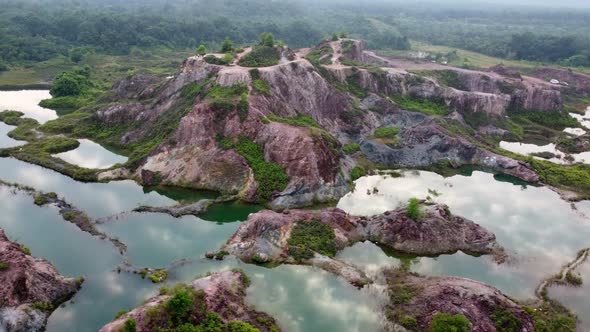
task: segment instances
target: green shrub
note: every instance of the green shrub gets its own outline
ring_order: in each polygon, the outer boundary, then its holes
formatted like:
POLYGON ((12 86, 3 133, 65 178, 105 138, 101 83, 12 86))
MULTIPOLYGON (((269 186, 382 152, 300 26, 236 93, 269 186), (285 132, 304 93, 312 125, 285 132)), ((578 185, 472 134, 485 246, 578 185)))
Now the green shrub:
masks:
POLYGON ((440 85, 446 87, 451 87, 460 90, 467 90, 467 88, 461 79, 457 71, 453 70, 429 70, 425 71, 420 71, 415 74, 423 76, 429 76, 435 78, 440 85))
POLYGON ((130 318, 125 321, 123 329, 124 332, 136 332, 136 322, 135 320, 130 318))
POLYGON ((31 307, 37 310, 43 311, 46 312, 50 312, 54 310, 54 307, 52 303, 50 302, 35 302, 33 303, 32 303, 31 307))
POLYGON ((390 127, 383 127, 381 128, 377 128, 374 132, 373 137, 378 138, 395 138, 398 133, 399 133, 401 129, 400 128, 390 127))
POLYGON ((583 284, 583 280, 581 276, 570 271, 568 271, 568 273, 566 275, 566 282, 571 285, 576 286, 580 286, 583 284))
POLYGON ((498 332, 516 332, 520 331, 522 326, 522 322, 511 312, 507 310, 502 308, 498 308, 490 315, 490 319, 493 321, 498 332))
POLYGON ((227 53, 221 58, 219 58, 213 55, 208 55, 204 57, 205 62, 216 65, 226 65, 230 64, 233 60, 233 56, 229 53, 227 53))
POLYGON ((437 313, 433 318, 430 323, 430 327, 432 332, 470 332, 470 321, 464 316, 460 314, 454 315, 443 313, 437 313))
POLYGON ((344 145, 342 149, 345 154, 350 155, 360 151, 360 145, 355 143, 351 143, 344 145))
POLYGON ((31 251, 30 248, 21 244, 19 246, 22 252, 26 255, 31 255, 31 251))
POLYGON ((279 63, 279 52, 275 48, 267 46, 254 46, 252 51, 241 58, 239 64, 245 67, 264 67, 276 65, 279 63))
POLYGON ((166 279, 168 275, 167 271, 164 269, 157 269, 156 271, 149 276, 149 278, 152 282, 153 283, 160 283, 166 280, 166 279))
POLYGON ((256 93, 267 96, 271 96, 272 94, 271 89, 269 85, 265 80, 261 79, 254 79, 253 82, 253 91, 256 93))
POLYGON ((39 195, 35 195, 34 198, 34 204, 40 206, 44 205, 48 203, 48 198, 45 196, 41 194, 39 195))
POLYGON ((273 34, 269 32, 264 32, 259 35, 260 41, 260 45, 272 48, 273 47, 275 46, 275 39, 273 34))
POLYGON ((546 112, 511 108, 508 113, 509 117, 518 122, 524 122, 529 121, 551 128, 561 130, 567 127, 579 127, 580 123, 568 113, 564 111, 554 112, 546 112))
POLYGON ((350 177, 351 181, 354 181, 366 175, 366 171, 363 167, 359 166, 355 166, 351 171, 350 173, 350 177))
POLYGON ((410 198, 406 209, 406 214, 409 218, 414 220, 417 221, 422 217, 422 213, 420 209, 420 201, 416 198, 410 198))
POLYGON ((201 55, 205 55, 207 52, 207 50, 205 46, 201 44, 201 46, 200 44, 196 51, 196 54, 201 55))
POLYGON ((0 271, 7 270, 9 268, 10 264, 6 262, 0 262, 0 271))
POLYGON ((262 147, 249 139, 241 136, 235 146, 236 151, 244 157, 254 172, 255 179, 258 184, 257 196, 259 202, 264 202, 270 200, 272 197, 273 191, 282 191, 290 181, 284 169, 275 163, 265 161, 262 147))
POLYGON ((239 101, 237 105, 238 114, 241 122, 243 122, 247 119, 249 110, 249 104, 248 97, 247 93, 243 92, 241 96, 239 101))
POLYGON ((115 319, 118 319, 127 313, 128 311, 123 309, 123 310, 118 311, 115 316, 115 319))
POLYGON ((447 115, 451 112, 443 101, 435 101, 427 99, 423 99, 415 98, 408 96, 400 96, 391 97, 400 108, 410 111, 414 111, 424 113, 428 115, 439 116, 443 116, 447 115))
POLYGON ((321 129, 321 127, 311 116, 307 115, 299 115, 285 118, 277 116, 273 114, 270 114, 266 117, 271 121, 284 123, 293 126, 305 127, 316 128, 321 129))
POLYGON ((64 72, 57 76, 54 80, 50 92, 53 97, 73 96, 80 95, 87 91, 91 86, 89 78, 90 74, 90 68, 84 68, 82 69, 75 69, 71 71, 64 72))
POLYGON ((259 332, 259 330, 253 326, 248 323, 241 321, 230 321, 232 322, 228 322, 225 328, 225 332, 259 332))
POLYGON ((193 298, 186 289, 180 289, 166 302, 166 306, 168 311, 171 315, 174 320, 178 322, 182 321, 188 314, 192 304, 193 304, 193 298))
POLYGON ((223 42, 221 48, 221 52, 224 53, 232 52, 234 50, 234 46, 232 40, 226 37, 223 42))
POLYGON ((314 252, 330 257, 334 257, 336 255, 337 249, 334 230, 329 226, 320 222, 311 220, 313 221, 307 221, 297 222, 294 226, 291 232, 291 235, 287 242, 289 246, 288 252, 290 256, 298 260, 313 258, 314 252))
POLYGON ((409 316, 405 316, 400 323, 403 327, 409 330, 416 330, 418 327, 418 323, 416 319, 416 318, 409 316))

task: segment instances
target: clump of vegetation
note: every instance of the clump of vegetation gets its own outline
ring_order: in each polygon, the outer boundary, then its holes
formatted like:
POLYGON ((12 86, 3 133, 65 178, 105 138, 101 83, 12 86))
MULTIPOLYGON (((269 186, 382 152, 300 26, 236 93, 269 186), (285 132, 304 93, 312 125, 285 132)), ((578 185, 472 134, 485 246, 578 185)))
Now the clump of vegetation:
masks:
POLYGON ((243 122, 247 119, 249 111, 249 107, 248 94, 244 92, 241 95, 237 105, 238 114, 241 122, 243 122))
POLYGON ((41 206, 47 204, 49 200, 48 199, 45 195, 41 194, 39 194, 34 196, 34 204, 41 206))
POLYGON ((518 123, 524 123, 531 122, 554 129, 561 130, 567 127, 579 127, 580 123, 568 113, 564 111, 556 112, 543 112, 511 108, 508 114, 512 120, 518 123))
POLYGON ((7 270, 10 266, 10 264, 6 262, 0 262, 0 271, 2 271, 7 270))
POLYGON ((449 114, 450 110, 443 101, 435 101, 427 99, 421 99, 408 96, 403 96, 402 95, 391 97, 399 107, 406 110, 410 111, 414 111, 424 113, 428 115, 439 116, 444 116, 449 114))
POLYGON ((272 96, 272 94, 271 89, 269 85, 265 80, 261 79, 254 79, 252 83, 254 92, 265 96, 272 96))
POLYGON ((260 33, 260 44, 253 47, 251 52, 247 54, 241 58, 239 64, 246 67, 265 67, 270 66, 277 65, 280 59, 280 53, 279 49, 275 48, 275 41, 274 36, 270 33, 260 33))
POLYGON ((232 40, 226 37, 223 42, 221 46, 221 52, 224 53, 232 52, 234 49, 234 45, 232 40))
POLYGON ((539 308, 524 307, 524 309, 532 319, 535 331, 540 332, 572 332, 576 330, 576 317, 564 307, 555 302, 547 301, 539 308))
POLYGON ((46 312, 50 312, 54 310, 54 305, 50 302, 35 302, 33 303, 32 303, 31 307, 38 310, 46 312))
POLYGON ((520 331, 522 325, 522 321, 515 316, 512 312, 502 308, 498 308, 490 315, 490 319, 494 322, 496 329, 500 332, 516 332, 520 331))
POLYGON ((216 65, 226 65, 230 64, 233 60, 234 58, 232 54, 230 53, 226 53, 223 57, 219 58, 217 56, 213 55, 208 55, 204 57, 205 62, 216 65))
POLYGON ((160 283, 166 280, 168 275, 166 269, 158 269, 152 273, 149 277, 149 278, 152 282, 153 283, 160 283))
POLYGON ((421 71, 415 73, 422 76, 427 76, 435 78, 440 85, 446 87, 451 87, 460 90, 467 90, 465 85, 461 79, 457 71, 453 70, 427 70, 421 71))
POLYGON ((308 221, 297 222, 292 229, 290 238, 288 240, 289 247, 288 252, 289 255, 297 260, 301 260, 310 259, 314 256, 314 252, 330 257, 334 257, 337 252, 337 246, 335 240, 335 231, 329 226, 317 221, 312 220, 308 221))
POLYGON ((401 129, 400 128, 390 127, 383 127, 381 128, 377 128, 374 132, 372 136, 370 136, 371 139, 375 139, 385 144, 391 145, 395 145, 398 141, 397 136, 401 129))
POLYGON ((351 181, 355 181, 360 178, 366 175, 367 173, 366 169, 360 166, 355 166, 350 172, 350 179, 351 181))
POLYGON ((418 327, 418 323, 415 317, 407 316, 403 318, 400 323, 403 327, 411 331, 416 330, 418 327))
POLYGON ((406 209, 406 215, 411 219, 417 221, 421 218, 422 218, 423 214, 420 208, 420 200, 416 198, 410 198, 406 209))
POLYGON ((581 276, 581 275, 568 271, 566 274, 566 282, 571 285, 578 287, 582 285, 583 284, 583 280, 581 276))
POLYGON ((245 158, 254 172, 255 179, 258 184, 257 197, 259 202, 265 202, 271 199, 274 191, 282 191, 290 181, 284 169, 275 163, 265 161, 262 147, 249 139, 245 137, 240 137, 235 145, 235 150, 245 158))
POLYGON ((432 332, 447 332, 451 331, 456 332, 470 332, 470 322, 465 316, 460 314, 452 315, 445 313, 437 313, 433 318, 430 323, 430 327, 432 332))
POLYGON ((196 51, 196 54, 200 55, 204 55, 207 54, 207 50, 205 46, 206 45, 201 44, 201 46, 200 44, 196 51))
POLYGON ((321 129, 321 127, 311 116, 307 115, 298 115, 285 118, 277 116, 273 114, 269 114, 267 117, 268 120, 275 122, 279 122, 287 124, 292 126, 307 127, 316 128, 321 129))
POLYGON ((327 65, 332 64, 332 55, 333 50, 330 45, 327 44, 323 46, 308 53, 305 58, 315 65, 327 65))
POLYGON ((30 248, 21 244, 19 246, 21 251, 26 255, 31 255, 31 251, 30 248))
POLYGON ((342 149, 345 154, 350 155, 351 155, 361 150, 360 145, 355 143, 350 143, 345 145, 344 145, 342 149))
POLYGON ((135 320, 130 318, 125 321, 123 328, 123 332, 136 332, 137 328, 136 327, 136 322, 135 320))
MULTIPOLYGON (((220 316, 216 313, 207 310, 204 292, 183 284, 179 284, 171 288, 164 288, 160 289, 160 295, 168 295, 171 297, 162 304, 149 308, 146 314, 146 328, 152 331, 183 332, 221 331, 254 332, 259 330, 247 323, 239 321, 235 321, 224 323, 220 316)), ((271 321, 271 328, 276 328, 271 321)))
POLYGON ((123 310, 118 311, 115 316, 115 319, 117 319, 121 317, 127 313, 128 311, 123 309, 123 310))

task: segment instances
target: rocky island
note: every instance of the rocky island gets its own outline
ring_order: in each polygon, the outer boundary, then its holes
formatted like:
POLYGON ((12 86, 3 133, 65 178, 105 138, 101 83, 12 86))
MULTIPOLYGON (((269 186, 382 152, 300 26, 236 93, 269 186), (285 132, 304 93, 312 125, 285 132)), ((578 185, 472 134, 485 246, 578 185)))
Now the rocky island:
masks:
POLYGON ((0 329, 9 332, 16 332, 39 331, 43 330, 49 316, 58 306, 67 301, 77 292, 83 280, 63 277, 47 260, 32 257, 27 247, 9 241, 1 228, 0 230, 0 329))

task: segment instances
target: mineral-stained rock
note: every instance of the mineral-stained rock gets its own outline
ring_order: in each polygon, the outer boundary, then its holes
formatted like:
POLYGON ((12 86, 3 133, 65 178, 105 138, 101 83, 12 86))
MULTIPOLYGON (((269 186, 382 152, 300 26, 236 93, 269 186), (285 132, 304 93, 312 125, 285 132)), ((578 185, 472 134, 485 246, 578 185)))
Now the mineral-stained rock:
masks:
MULTIPOLYGON (((235 271, 226 271, 197 279, 186 285, 202 295, 199 299, 205 307, 203 308, 193 302, 193 307, 197 305, 196 311, 204 309, 208 312, 217 313, 225 323, 238 320, 248 323, 263 332, 280 331, 274 319, 265 313, 254 310, 245 302, 245 290, 248 286, 246 277, 243 272, 235 271)), ((159 321, 167 322, 166 316, 166 303, 172 296, 167 294, 157 296, 149 299, 141 306, 123 315, 114 321, 104 326, 99 332, 120 332, 126 321, 131 319, 136 322, 136 331, 141 332, 150 332, 162 326, 158 326, 159 321), (155 311, 157 318, 150 314, 150 310, 155 311)), ((204 319, 191 314, 189 319, 197 320, 204 319)), ((196 321, 190 321, 196 325, 196 321)))
POLYGON ((524 163, 507 157, 501 156, 479 147, 470 141, 460 136, 451 133, 435 121, 425 121, 417 125, 403 129, 399 135, 399 143, 395 146, 386 145, 374 140, 363 140, 360 145, 363 152, 369 160, 382 165, 409 167, 425 167, 442 162, 449 162, 457 166, 466 165, 480 165, 503 173, 508 174, 529 182, 536 182, 540 179, 537 174, 524 163))
POLYGON ((52 311, 75 294, 80 286, 80 282, 74 279, 62 277, 48 261, 25 254, 19 245, 8 240, 1 228, 0 230, 0 283, 0 331, 15 332, 31 332, 43 330, 47 320, 52 311))
POLYGON ((461 251, 476 254, 502 254, 502 250, 498 245, 494 234, 473 222, 460 217, 451 215, 443 205, 425 206, 425 215, 417 221, 410 219, 406 214, 406 209, 401 209, 366 218, 351 216, 336 208, 329 208, 318 211, 292 210, 281 213, 270 211, 262 211, 252 215, 243 223, 229 240, 223 249, 235 255, 242 260, 248 262, 260 262, 259 257, 264 256, 266 262, 281 263, 300 263, 314 265, 344 276, 353 284, 362 285, 362 274, 351 273, 352 267, 346 264, 340 265, 326 263, 330 258, 317 254, 311 259, 298 262, 288 254, 289 248, 288 242, 293 228, 297 222, 316 221, 329 226, 335 231, 335 245, 339 250, 356 242, 369 240, 402 252, 418 255, 436 255, 461 251))
POLYGON ((389 319, 399 322, 406 317, 414 317, 418 323, 417 330, 424 331, 429 330, 431 320, 438 313, 444 313, 453 315, 458 314, 464 315, 471 323, 471 331, 496 331, 495 323, 490 316, 500 312, 509 312, 522 323, 519 331, 534 331, 532 320, 522 307, 503 294, 497 289, 477 281, 456 277, 421 277, 397 270, 385 271, 386 280, 391 296, 391 302, 386 308, 386 314, 389 319), (410 296, 405 297, 401 296, 402 293, 410 296))

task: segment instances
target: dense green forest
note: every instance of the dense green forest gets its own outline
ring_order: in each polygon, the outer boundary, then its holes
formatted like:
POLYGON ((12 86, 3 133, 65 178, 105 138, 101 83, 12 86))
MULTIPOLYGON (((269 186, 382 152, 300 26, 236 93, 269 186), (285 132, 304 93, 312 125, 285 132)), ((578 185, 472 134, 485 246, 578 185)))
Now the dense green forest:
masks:
POLYGON ((367 40, 369 47, 379 49, 409 49, 409 39, 460 48, 505 58, 550 62, 571 66, 590 66, 590 10, 578 9, 552 9, 482 5, 472 5, 468 2, 440 2, 436 4, 402 1, 372 1, 370 6, 361 1, 263 0, 223 0, 217 1, 199 0, 155 1, 46 0, 42 1, 0 0, 0 71, 64 55, 77 63, 88 53, 125 54, 159 48, 178 50, 191 50, 204 43, 209 50, 219 48, 224 38, 229 37, 239 46, 256 41, 261 32, 270 32, 293 48, 306 47, 335 32, 346 31, 350 36, 367 40))

